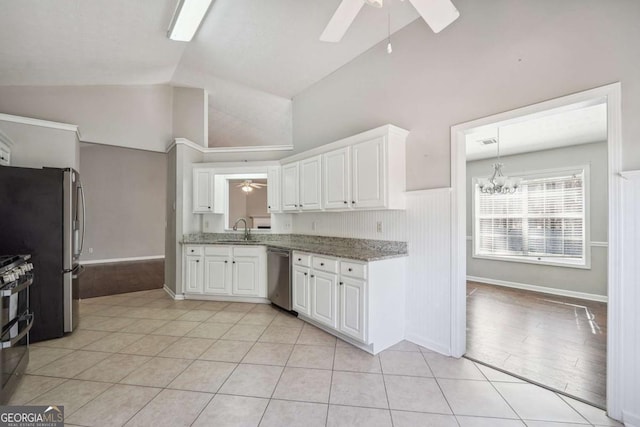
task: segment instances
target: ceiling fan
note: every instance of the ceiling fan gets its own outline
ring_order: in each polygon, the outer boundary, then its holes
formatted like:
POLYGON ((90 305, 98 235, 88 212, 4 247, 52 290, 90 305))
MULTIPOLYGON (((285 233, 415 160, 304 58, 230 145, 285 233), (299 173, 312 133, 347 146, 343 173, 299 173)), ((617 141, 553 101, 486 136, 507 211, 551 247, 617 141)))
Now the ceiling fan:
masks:
MULTIPOLYGON (((383 0, 343 0, 340 4, 320 37, 320 41, 331 42, 339 42, 355 19, 362 7, 366 4, 379 8, 383 7, 383 0)), ((440 32, 459 17, 459 12, 450 0, 409 0, 412 5, 431 28, 436 33, 440 32)))
POLYGON ((245 181, 237 185, 237 187, 241 188, 242 190, 243 191, 248 193, 249 192, 253 191, 254 188, 259 189, 267 186, 267 184, 259 183, 255 183, 251 181, 253 180, 245 180, 245 181))

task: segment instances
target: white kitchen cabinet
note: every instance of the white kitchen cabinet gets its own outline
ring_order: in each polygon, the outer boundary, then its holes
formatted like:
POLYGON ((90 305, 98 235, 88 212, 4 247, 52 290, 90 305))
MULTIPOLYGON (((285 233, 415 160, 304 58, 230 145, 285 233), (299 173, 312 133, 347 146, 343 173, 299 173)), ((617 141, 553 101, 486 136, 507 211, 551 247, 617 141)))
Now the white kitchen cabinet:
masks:
POLYGON ((322 175, 323 207, 325 209, 333 209, 344 210, 350 206, 351 198, 351 171, 350 146, 336 150, 323 154, 323 171, 322 175))
POLYGON ((310 315, 310 288, 309 284, 310 276, 310 269, 304 266, 294 265, 292 269, 292 309, 300 314, 306 315, 310 315))
POLYGON ((321 199, 322 195, 322 183, 321 176, 322 156, 320 155, 299 161, 299 170, 300 176, 299 183, 300 193, 299 206, 301 210, 317 210, 321 209, 322 205, 321 199))
POLYGON ((231 266, 232 258, 231 253, 232 249, 229 247, 218 247, 214 248, 205 248, 204 265, 204 280, 203 293, 210 295, 232 295, 232 271, 231 266))
POLYGON ((260 261, 258 256, 234 256, 233 258, 232 289, 233 295, 255 296, 259 296, 260 291, 259 288, 260 279, 259 274, 259 267, 260 261))
POLYGON ((295 251, 293 255, 293 283, 292 292, 293 308, 300 318, 374 355, 404 339, 404 327, 405 305, 404 292, 405 258, 399 258, 364 262, 304 253, 295 251))
POLYGON ((267 203, 269 212, 281 212, 281 166, 272 166, 268 168, 267 177, 267 203))
POLYGON ((199 168, 195 168, 193 171, 193 213, 210 213, 214 211, 214 183, 215 175, 213 169, 199 168))
POLYGON ((185 291, 189 293, 195 293, 199 294, 203 292, 203 277, 204 273, 203 262, 203 257, 200 255, 187 255, 185 262, 185 291))
POLYGON ((290 183, 283 184, 283 192, 289 191, 288 202, 284 202, 283 210, 296 211, 309 209, 320 210, 399 209, 405 209, 406 173, 406 149, 405 145, 408 132, 391 125, 387 125, 283 159, 283 175, 285 168, 290 168, 290 183), (294 173, 299 173, 299 186, 297 194, 294 173), (319 206, 315 197, 319 189, 321 196, 319 206), (319 188, 315 177, 320 177, 319 188))
POLYGON ((364 341, 366 337, 365 322, 366 281, 343 276, 341 275, 339 284, 340 318, 339 331, 360 341, 364 341))
POLYGON ((386 181, 385 154, 385 139, 381 137, 375 139, 356 144, 351 148, 352 152, 352 207, 357 208, 369 208, 384 207, 386 191, 385 186, 386 181))
POLYGON ((282 211, 290 211, 299 210, 299 166, 298 162, 290 164, 282 165, 282 201, 282 211))
POLYGON ((249 298, 253 302, 257 298, 266 298, 267 294, 266 283, 266 247, 260 246, 196 245, 185 246, 185 280, 184 291, 187 296, 198 294, 214 297, 229 297, 228 301, 234 298, 249 298))
POLYGON ((324 324, 334 329, 338 327, 338 277, 336 274, 312 270, 310 283, 311 295, 311 304, 310 317, 315 320, 324 324))

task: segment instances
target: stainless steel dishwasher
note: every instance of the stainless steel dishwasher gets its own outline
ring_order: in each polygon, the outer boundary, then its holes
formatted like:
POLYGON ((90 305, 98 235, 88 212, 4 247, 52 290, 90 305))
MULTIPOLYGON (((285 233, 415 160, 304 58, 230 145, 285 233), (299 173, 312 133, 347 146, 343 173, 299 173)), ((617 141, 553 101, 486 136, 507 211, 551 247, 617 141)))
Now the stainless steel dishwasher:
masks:
POLYGON ((276 305, 290 312, 292 308, 291 275, 291 251, 286 249, 268 248, 267 254, 268 256, 268 297, 272 304, 276 305))

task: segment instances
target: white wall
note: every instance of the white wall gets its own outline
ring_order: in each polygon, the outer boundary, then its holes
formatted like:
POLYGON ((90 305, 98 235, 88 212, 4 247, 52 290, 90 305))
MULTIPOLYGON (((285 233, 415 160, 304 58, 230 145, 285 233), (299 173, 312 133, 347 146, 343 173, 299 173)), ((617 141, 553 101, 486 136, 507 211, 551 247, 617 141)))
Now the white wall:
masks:
POLYGON ((145 86, 0 86, 0 112, 16 115, 73 124, 80 126, 82 141, 164 152, 172 140, 172 88, 166 84, 145 86))
POLYGON ((11 148, 11 166, 36 168, 47 167, 65 168, 70 167, 77 170, 79 166, 79 143, 76 132, 72 131, 5 121, 0 121, 0 128, 14 143, 11 148))
POLYGON ((379 240, 407 241, 406 224, 406 211, 386 211, 367 211, 302 213, 292 214, 293 225, 292 232, 296 234, 316 235, 379 240), (382 232, 377 231, 377 222, 382 222, 382 232))
MULTIPOLYGON (((553 290, 569 291, 599 296, 607 296, 607 247, 591 246, 591 269, 582 269, 511 262, 473 258, 473 240, 467 240, 467 275, 469 276, 527 285, 541 286, 553 290)), ((608 215, 608 199, 607 142, 600 142, 503 157, 505 175, 559 168, 571 168, 589 164, 589 187, 590 241, 607 243, 608 215)), ((467 236, 472 236, 473 204, 472 200, 474 193, 472 183, 473 177, 488 177, 492 170, 491 166, 495 159, 486 159, 467 163, 467 236)))

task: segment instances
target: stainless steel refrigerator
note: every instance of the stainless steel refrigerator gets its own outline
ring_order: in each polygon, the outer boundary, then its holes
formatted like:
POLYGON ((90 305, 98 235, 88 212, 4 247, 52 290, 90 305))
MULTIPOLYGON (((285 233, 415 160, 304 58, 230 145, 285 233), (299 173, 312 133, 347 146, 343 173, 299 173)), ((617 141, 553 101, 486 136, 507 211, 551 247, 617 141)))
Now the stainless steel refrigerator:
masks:
POLYGON ((78 325, 79 280, 83 268, 79 263, 85 232, 85 209, 84 194, 78 172, 72 169, 40 168, 0 167, 0 254, 31 254, 34 268, 38 273, 30 289, 29 301, 34 318, 29 341, 34 342, 61 337, 67 332, 72 332, 78 325))

